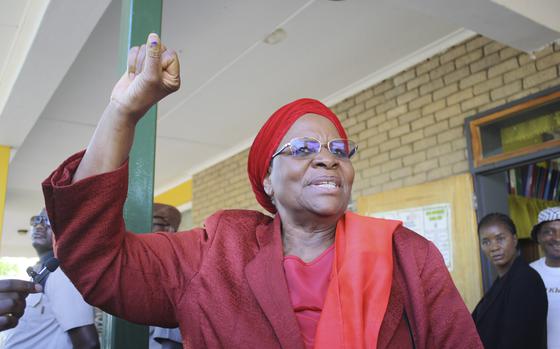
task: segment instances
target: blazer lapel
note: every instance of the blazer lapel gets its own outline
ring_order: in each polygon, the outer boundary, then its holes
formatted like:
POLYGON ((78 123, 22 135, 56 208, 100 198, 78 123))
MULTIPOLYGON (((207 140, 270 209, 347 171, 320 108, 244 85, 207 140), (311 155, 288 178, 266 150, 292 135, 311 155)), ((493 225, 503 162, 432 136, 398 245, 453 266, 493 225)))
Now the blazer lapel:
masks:
POLYGON ((273 328, 282 348, 304 348, 300 330, 292 306, 282 264, 283 258, 280 227, 280 221, 277 215, 272 225, 258 227, 256 233, 260 248, 253 259, 245 266, 245 272, 249 285, 264 313, 273 328))
POLYGON ((387 309, 381 325, 378 341, 378 348, 387 348, 394 334, 403 318, 404 310, 404 298, 402 285, 397 265, 395 262, 396 257, 394 254, 394 268, 393 279, 387 309))

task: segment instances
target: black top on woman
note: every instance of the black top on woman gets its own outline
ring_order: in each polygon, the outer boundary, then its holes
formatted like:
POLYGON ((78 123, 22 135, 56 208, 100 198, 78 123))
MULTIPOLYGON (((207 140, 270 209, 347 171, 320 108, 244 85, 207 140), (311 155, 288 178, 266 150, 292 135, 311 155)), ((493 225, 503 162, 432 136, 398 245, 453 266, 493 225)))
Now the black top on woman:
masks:
POLYGON ((518 242, 514 223, 508 216, 498 213, 493 213, 486 216, 479 222, 478 229, 479 237, 482 250, 497 270, 498 276, 490 288, 478 304, 472 315, 485 348, 490 349, 505 348, 509 349, 546 348, 547 344, 546 335, 546 323, 548 304, 546 292, 543 282, 538 273, 527 264, 517 253, 517 246, 518 242))

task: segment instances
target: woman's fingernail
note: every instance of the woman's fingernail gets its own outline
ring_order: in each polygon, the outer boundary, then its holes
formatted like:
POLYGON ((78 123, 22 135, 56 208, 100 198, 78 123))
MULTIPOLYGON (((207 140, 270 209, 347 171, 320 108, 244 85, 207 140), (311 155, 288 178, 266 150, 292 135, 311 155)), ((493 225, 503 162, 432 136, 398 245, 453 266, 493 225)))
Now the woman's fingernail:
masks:
POLYGON ((160 42, 159 38, 157 34, 151 33, 148 37, 148 44, 147 42, 148 50, 148 55, 152 57, 159 57, 160 55, 160 42))

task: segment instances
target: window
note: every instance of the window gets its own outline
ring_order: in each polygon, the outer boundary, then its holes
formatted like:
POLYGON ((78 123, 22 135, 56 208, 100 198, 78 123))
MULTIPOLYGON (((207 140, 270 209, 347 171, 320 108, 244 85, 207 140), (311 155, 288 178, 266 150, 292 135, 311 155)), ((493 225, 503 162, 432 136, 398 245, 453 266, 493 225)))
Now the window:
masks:
POLYGON ((472 147, 473 163, 475 168, 485 165, 536 152, 541 150, 560 146, 560 90, 539 97, 485 114, 479 117, 475 117, 469 124, 472 147))

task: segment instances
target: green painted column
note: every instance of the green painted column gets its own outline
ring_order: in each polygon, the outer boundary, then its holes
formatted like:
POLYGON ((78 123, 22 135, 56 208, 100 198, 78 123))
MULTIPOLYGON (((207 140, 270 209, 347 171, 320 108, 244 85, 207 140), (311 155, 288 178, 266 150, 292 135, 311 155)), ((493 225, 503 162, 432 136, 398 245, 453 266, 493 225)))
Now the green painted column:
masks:
MULTIPOLYGON (((135 138, 129 161, 129 188, 124 214, 126 225, 128 230, 139 233, 145 233, 151 231, 155 154, 156 126, 157 106, 153 106, 136 126, 135 138)), ((122 5, 119 62, 119 75, 127 70, 127 54, 130 47, 144 44, 150 32, 161 33, 162 0, 122 0, 122 5)), ((148 349, 148 326, 140 326, 112 316, 105 316, 105 335, 103 339, 103 348, 112 349, 148 349)))

